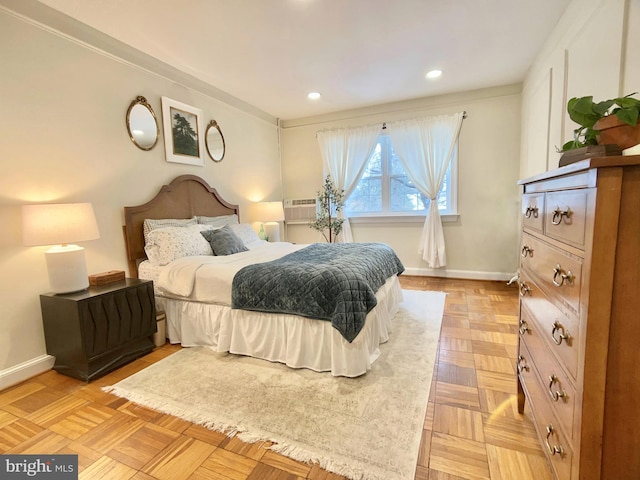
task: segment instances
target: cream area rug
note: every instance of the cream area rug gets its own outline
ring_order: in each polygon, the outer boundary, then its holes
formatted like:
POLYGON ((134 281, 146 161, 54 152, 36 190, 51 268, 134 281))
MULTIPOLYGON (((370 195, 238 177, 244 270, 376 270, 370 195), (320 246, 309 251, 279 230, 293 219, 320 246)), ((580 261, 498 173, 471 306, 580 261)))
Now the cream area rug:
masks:
POLYGON ((240 438, 246 442, 270 441, 275 443, 269 448, 297 460, 319 463, 324 469, 354 479, 393 480, 413 480, 434 366, 445 301, 445 293, 403 290, 404 299, 394 320, 389 341, 380 347, 381 354, 368 373, 356 378, 334 377, 330 374, 289 368, 281 364, 235 355, 217 353, 205 348, 185 348, 105 390, 140 404, 240 438))

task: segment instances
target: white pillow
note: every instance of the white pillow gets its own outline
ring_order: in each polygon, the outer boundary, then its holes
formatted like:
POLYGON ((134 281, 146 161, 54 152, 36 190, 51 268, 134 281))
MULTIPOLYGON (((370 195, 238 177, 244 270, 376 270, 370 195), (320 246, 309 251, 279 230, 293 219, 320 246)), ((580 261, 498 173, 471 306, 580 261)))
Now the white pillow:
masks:
POLYGON ((231 224, 230 227, 233 232, 242 240, 245 246, 246 246, 256 241, 259 241, 260 239, 258 235, 255 231, 250 224, 231 224))
POLYGON ((211 225, 215 227, 221 228, 227 225, 239 224, 238 216, 235 214, 231 215, 227 215, 214 217, 201 216, 197 216, 197 223, 202 224, 211 225))
POLYGON ((200 232, 206 230, 210 230, 214 228, 208 225, 196 225, 198 224, 184 227, 167 227, 155 229, 149 232, 148 236, 148 240, 145 246, 145 251, 150 262, 156 266, 161 266, 166 265, 176 259, 189 256, 208 255, 214 255, 209 243, 205 239, 200 232))
POLYGON ((143 233, 146 244, 148 241, 148 235, 151 231, 159 228, 170 227, 182 227, 190 225, 196 225, 198 222, 195 216, 189 219, 145 219, 143 223, 143 233))

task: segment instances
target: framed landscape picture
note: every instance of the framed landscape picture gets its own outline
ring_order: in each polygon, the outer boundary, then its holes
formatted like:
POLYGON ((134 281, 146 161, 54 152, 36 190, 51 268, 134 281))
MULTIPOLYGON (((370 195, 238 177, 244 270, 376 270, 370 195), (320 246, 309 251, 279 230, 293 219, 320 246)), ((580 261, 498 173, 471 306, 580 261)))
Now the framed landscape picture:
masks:
POLYGON ((166 160, 170 162, 204 166, 203 116, 201 110, 166 97, 162 97, 162 107, 166 160))

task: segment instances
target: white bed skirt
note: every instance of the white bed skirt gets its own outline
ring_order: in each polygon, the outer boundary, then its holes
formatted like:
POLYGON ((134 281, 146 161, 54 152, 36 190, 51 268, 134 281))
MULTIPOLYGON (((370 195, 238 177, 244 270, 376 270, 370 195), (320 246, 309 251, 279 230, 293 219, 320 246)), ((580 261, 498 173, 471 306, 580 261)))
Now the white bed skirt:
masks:
POLYGON ((351 344, 327 321, 315 320, 294 315, 261 313, 234 309, 221 305, 199 303, 157 296, 156 301, 158 309, 165 311, 167 319, 167 337, 171 343, 179 343, 186 347, 207 346, 218 352, 228 352, 283 363, 292 368, 306 368, 316 371, 329 371, 335 376, 355 377, 366 373, 380 354, 379 345, 387 341, 391 330, 391 322, 402 301, 402 290, 397 276, 393 276, 376 292, 377 306, 367 315, 364 327, 351 344))

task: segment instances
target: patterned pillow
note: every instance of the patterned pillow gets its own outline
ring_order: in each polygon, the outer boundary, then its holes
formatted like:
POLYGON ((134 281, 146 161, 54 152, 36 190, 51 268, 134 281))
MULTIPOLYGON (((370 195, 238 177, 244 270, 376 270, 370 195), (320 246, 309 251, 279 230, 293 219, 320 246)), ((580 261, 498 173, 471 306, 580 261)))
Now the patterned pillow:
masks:
POLYGON ((197 223, 211 225, 215 227, 221 228, 227 225, 238 224, 239 222, 238 217, 235 213, 231 215, 227 215, 214 217, 201 216, 197 216, 197 223))
POLYGON ((219 229, 201 232, 201 234, 209 243, 215 255, 220 256, 248 251, 241 239, 233 232, 229 225, 219 229))
POLYGON ((159 228, 170 227, 182 227, 190 225, 196 225, 198 222, 195 216, 189 219, 145 219, 143 223, 143 233, 145 241, 145 244, 148 243, 148 235, 151 231, 159 228))
POLYGON ((258 235, 255 231, 250 224, 239 224, 235 225, 233 224, 229 226, 233 232, 240 238, 245 246, 257 241, 261 241, 258 235))
POLYGON ((155 229, 149 232, 148 240, 145 246, 145 251, 150 262, 154 265, 160 266, 165 265, 176 259, 188 256, 205 255, 214 255, 210 245, 203 237, 200 232, 203 230, 208 230, 213 227, 197 224, 184 227, 167 227, 155 229))

